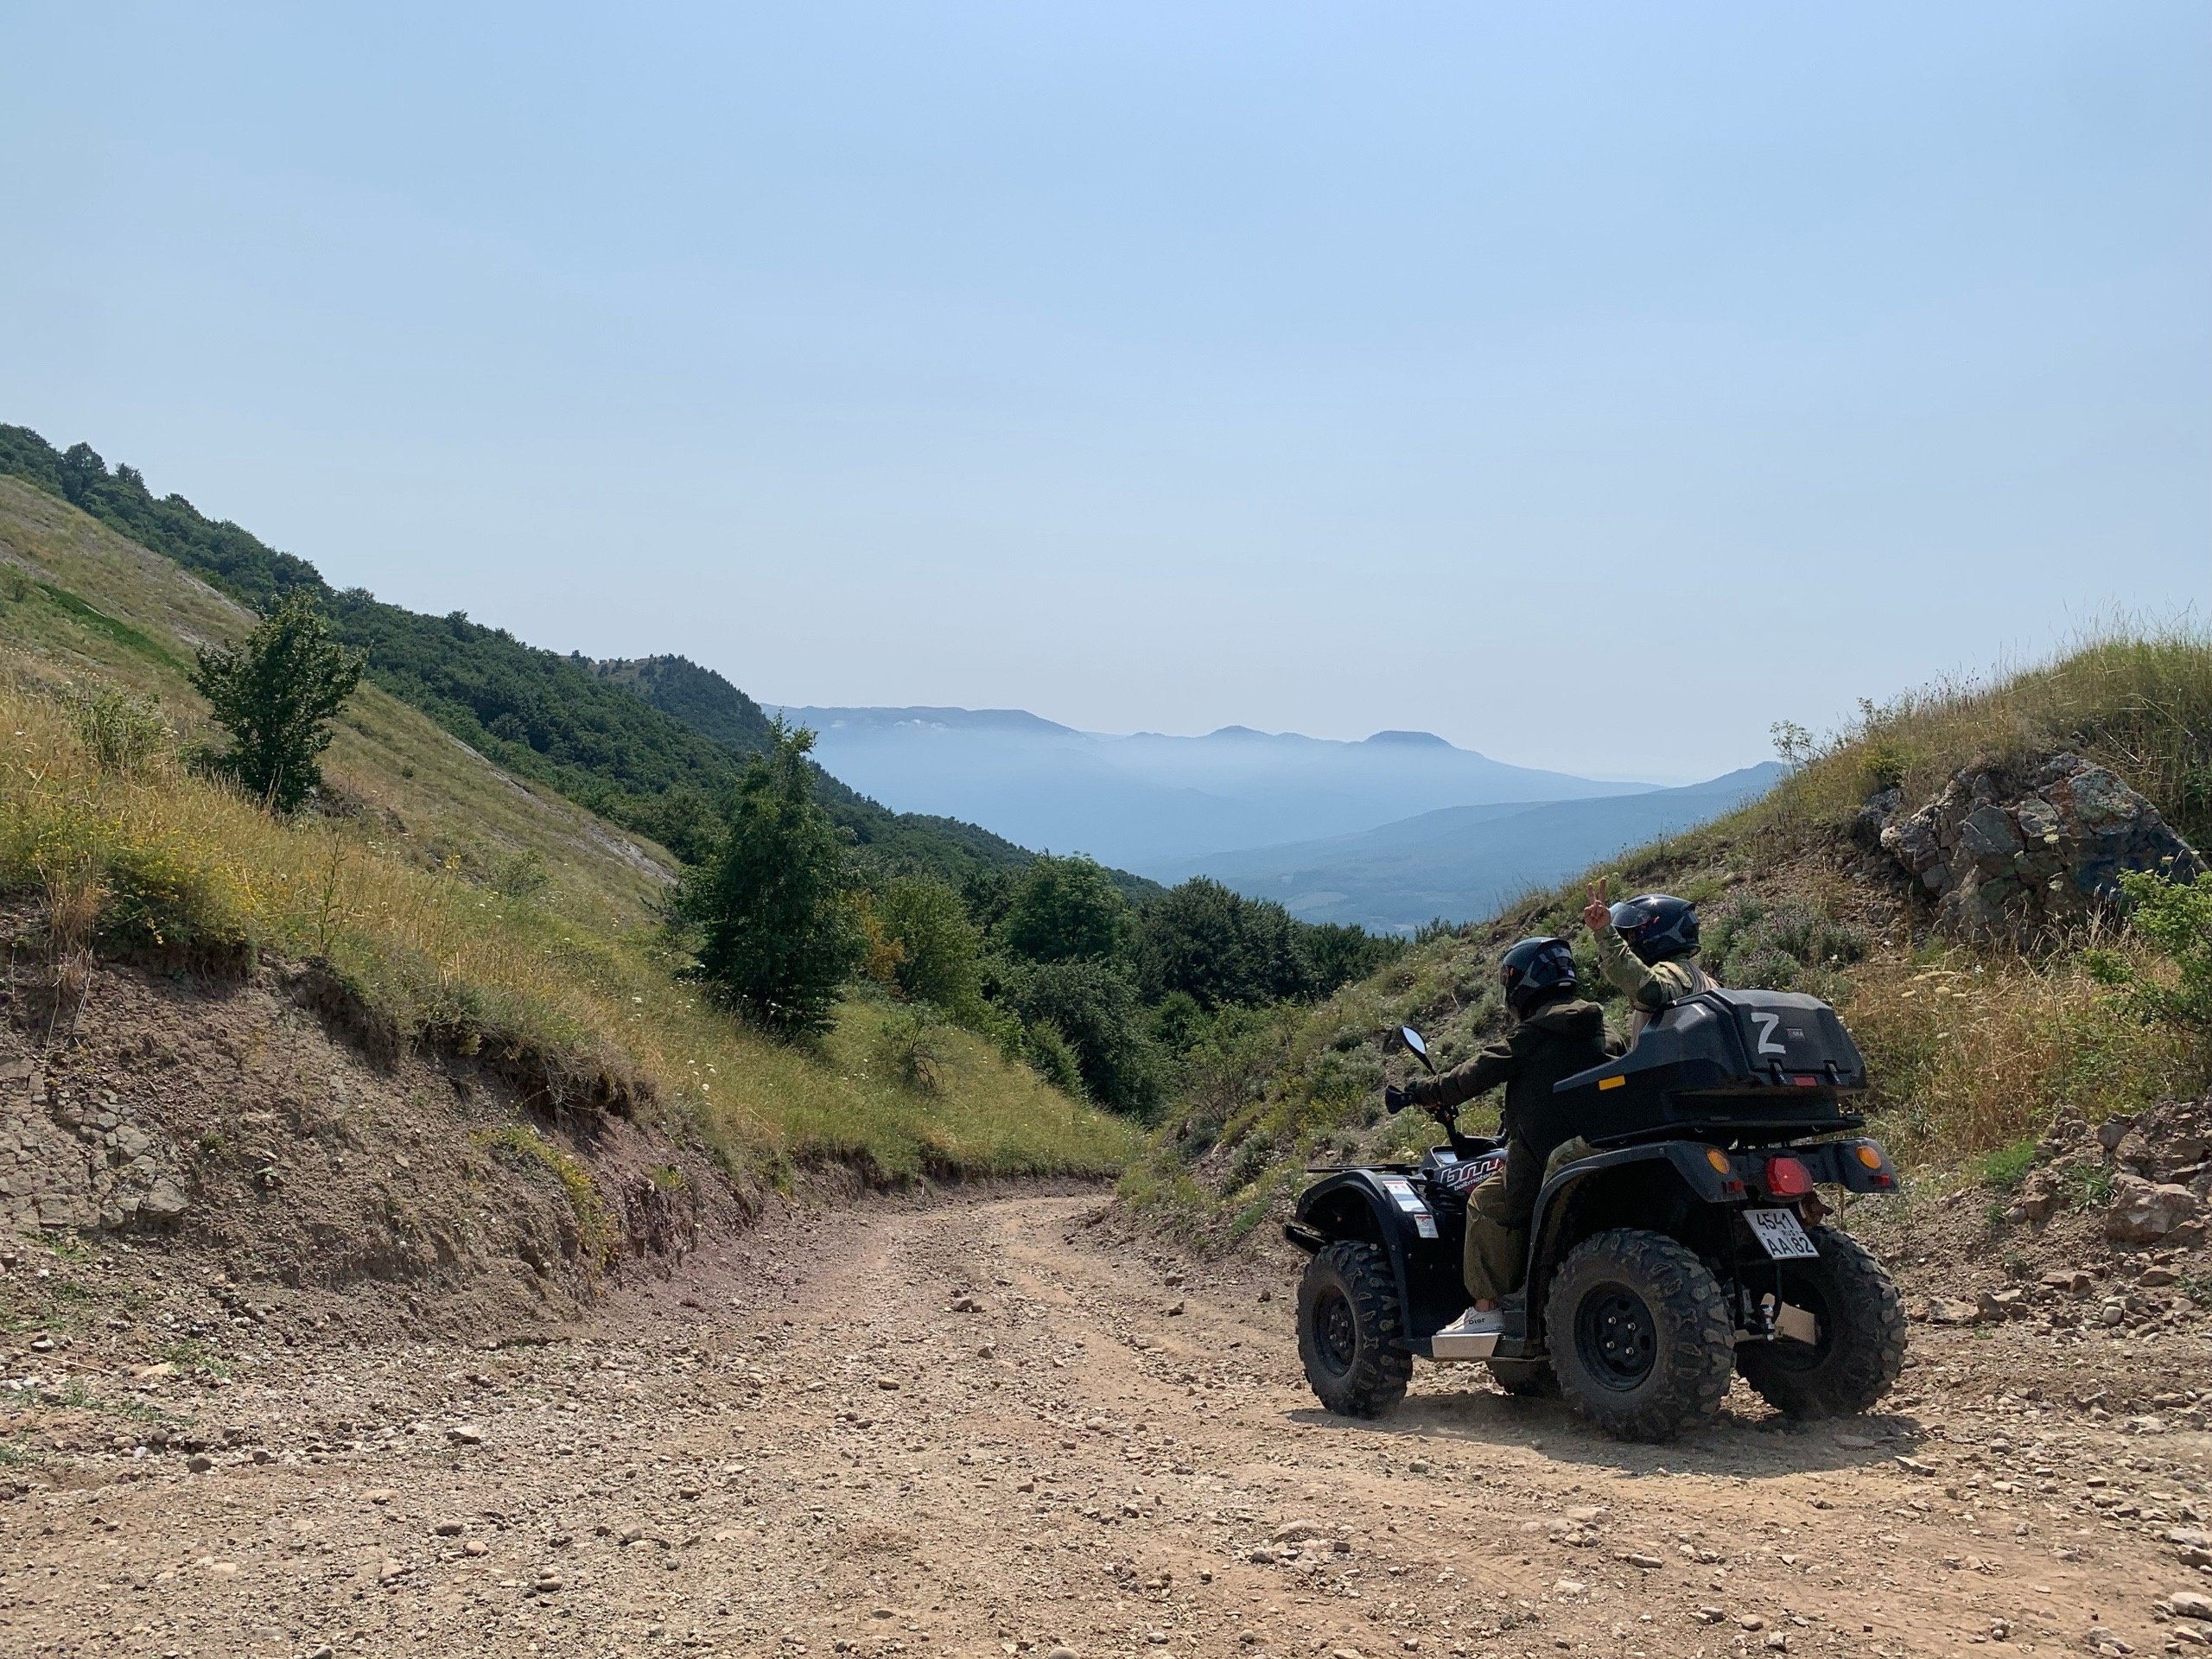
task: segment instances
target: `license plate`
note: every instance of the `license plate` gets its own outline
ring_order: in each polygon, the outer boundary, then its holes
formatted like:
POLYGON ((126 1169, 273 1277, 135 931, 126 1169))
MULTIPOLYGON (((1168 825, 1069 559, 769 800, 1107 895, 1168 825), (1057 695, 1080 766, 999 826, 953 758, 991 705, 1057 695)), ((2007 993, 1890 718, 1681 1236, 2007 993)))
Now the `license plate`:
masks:
POLYGON ((1756 1237, 1770 1258, 1777 1260, 1815 1258, 1818 1251, 1791 1211, 1777 1209, 1751 1209, 1742 1212, 1756 1237))

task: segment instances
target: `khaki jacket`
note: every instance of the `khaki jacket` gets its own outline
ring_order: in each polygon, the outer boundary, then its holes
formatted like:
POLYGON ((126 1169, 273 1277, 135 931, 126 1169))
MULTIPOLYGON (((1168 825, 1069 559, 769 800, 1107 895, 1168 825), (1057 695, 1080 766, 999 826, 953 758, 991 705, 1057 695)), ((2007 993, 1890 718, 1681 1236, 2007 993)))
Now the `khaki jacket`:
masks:
POLYGON ((1624 994, 1630 1004, 1630 1040, 1632 1044, 1657 1014, 1685 996, 1718 987, 1718 983, 1691 959, 1672 959, 1648 965, 1631 952, 1618 931, 1609 926, 1595 933, 1600 966, 1605 977, 1624 994))

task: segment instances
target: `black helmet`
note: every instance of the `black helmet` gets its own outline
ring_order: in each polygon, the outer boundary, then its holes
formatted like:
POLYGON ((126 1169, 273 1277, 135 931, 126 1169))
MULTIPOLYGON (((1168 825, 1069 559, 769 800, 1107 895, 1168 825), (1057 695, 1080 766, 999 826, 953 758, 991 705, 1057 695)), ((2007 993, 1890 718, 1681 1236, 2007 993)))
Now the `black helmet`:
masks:
POLYGON ((1646 893, 1614 905, 1611 908, 1611 924, 1632 952, 1647 964, 1694 954, 1699 947, 1700 931, 1694 905, 1671 895, 1646 893))
POLYGON ((1573 992, 1579 983, 1573 951, 1564 940, 1546 936, 1525 938, 1510 948, 1500 959, 1499 976, 1507 1002, 1517 1017, 1526 1018, 1541 1004, 1573 992))

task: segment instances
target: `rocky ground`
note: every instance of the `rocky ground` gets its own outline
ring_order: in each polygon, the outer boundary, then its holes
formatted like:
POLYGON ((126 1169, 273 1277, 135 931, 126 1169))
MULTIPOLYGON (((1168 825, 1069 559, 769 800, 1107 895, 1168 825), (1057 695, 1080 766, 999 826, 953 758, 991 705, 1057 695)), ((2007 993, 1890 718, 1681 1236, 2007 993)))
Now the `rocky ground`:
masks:
MULTIPOLYGON (((1670 1447, 1629 1447, 1592 1436, 1556 1406, 1504 1397, 1478 1369, 1422 1369, 1402 1409, 1373 1425, 1325 1417, 1303 1386, 1289 1325, 1294 1256, 1199 1271, 1124 1235, 1096 1195, 1002 1195, 772 1214, 751 1234, 706 1248, 666 1280, 613 1293, 583 1321, 524 1338, 417 1332, 362 1344, 295 1297, 279 1310, 153 1243, 19 1247, 4 1262, 13 1332, 0 1341, 0 1650, 10 1655, 958 1654, 1680 1656, 2200 1650, 2212 1618, 2209 1325, 2188 1306, 2143 1321, 1916 1323, 1911 1364, 1887 1415, 1791 1428, 1740 1389, 1719 1427, 1670 1447)), ((1892 1242, 1916 1306, 1957 1292, 1902 1234, 1892 1242)))

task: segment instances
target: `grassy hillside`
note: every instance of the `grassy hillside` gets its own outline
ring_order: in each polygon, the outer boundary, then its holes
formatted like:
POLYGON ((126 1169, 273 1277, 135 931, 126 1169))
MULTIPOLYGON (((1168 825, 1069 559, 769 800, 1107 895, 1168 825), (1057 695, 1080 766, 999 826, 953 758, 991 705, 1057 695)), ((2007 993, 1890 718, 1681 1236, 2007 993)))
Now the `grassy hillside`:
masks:
MULTIPOLYGON (((1958 1174, 2072 1112, 2094 1120, 2208 1085, 2212 1061, 2202 1034, 2139 1019, 2082 948, 2101 944, 2153 978, 2169 970, 2134 937, 2062 942, 2031 959, 2005 948, 1971 948, 1939 936, 1893 865, 1853 842, 1852 821, 1871 792, 1897 784, 1916 804, 1975 758, 2017 759, 2069 748, 2112 767, 2200 848, 2212 842, 2212 640, 2199 630, 2117 633, 1994 682, 1948 683, 1865 710, 1855 728, 1824 743, 1796 742, 1800 766, 1770 796, 1707 827, 1610 862, 1616 893, 1663 888, 1700 904, 1711 965, 1727 982, 1805 989, 1834 1002, 1870 1058, 1876 1125, 1911 1168, 1958 1174)), ((1172 1228, 1218 1242, 1243 1236, 1282 1209, 1313 1159, 1402 1155, 1427 1142, 1434 1129, 1417 1114, 1383 1117, 1377 1094, 1389 1068, 1378 1039, 1402 1020, 1421 1025, 1450 1065, 1505 1027, 1492 976, 1499 951, 1515 938, 1546 931, 1574 940, 1594 969, 1580 918, 1584 876, 1457 933, 1425 943, 1373 977, 1310 1009, 1276 1011, 1192 1058, 1167 1122, 1124 1182, 1124 1198, 1172 1228)))
MULTIPOLYGON (((29 428, 0 425, 0 474, 72 505, 137 544, 172 559, 218 591, 258 609, 301 588, 315 593, 345 640, 368 652, 370 679, 513 774, 551 787, 597 814, 656 838, 683 858, 696 856, 711 832, 713 805, 766 741, 767 726, 757 705, 718 676, 673 658, 690 673, 599 674, 587 659, 536 649, 459 613, 435 618, 381 602, 364 590, 333 591, 310 563, 272 549, 238 525, 209 520, 178 493, 156 498, 134 467, 110 467, 86 445, 59 452, 29 428)), ((869 861, 891 868, 924 870, 957 883, 984 870, 1020 865, 1027 853, 974 824, 889 811, 823 774, 820 797, 869 861)))
POLYGON ((365 685, 340 726, 327 766, 337 815, 281 825, 166 758, 139 777, 102 772, 81 741, 73 698, 111 683, 160 696, 184 744, 202 734, 183 671, 196 643, 241 632, 250 620, 239 602, 39 489, 0 477, 0 731, 11 733, 0 768, 0 893, 42 906, 111 946, 232 964, 258 952, 322 957, 396 1033, 497 1057, 557 1103, 610 1102, 695 1132, 747 1176, 835 1157, 887 1173, 1104 1171, 1118 1167, 1130 1143, 1122 1124, 1071 1102, 979 1039, 953 1030, 933 1033, 941 1087, 925 1091, 901 1084, 891 1007, 863 998, 850 1001, 821 1054, 775 1046, 737 1027, 673 979, 652 907, 672 863, 665 851, 602 823, 550 787, 501 769, 383 688, 365 685))

